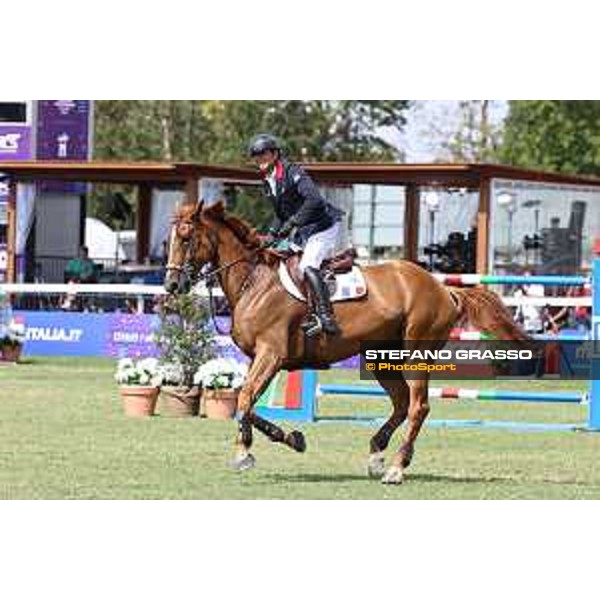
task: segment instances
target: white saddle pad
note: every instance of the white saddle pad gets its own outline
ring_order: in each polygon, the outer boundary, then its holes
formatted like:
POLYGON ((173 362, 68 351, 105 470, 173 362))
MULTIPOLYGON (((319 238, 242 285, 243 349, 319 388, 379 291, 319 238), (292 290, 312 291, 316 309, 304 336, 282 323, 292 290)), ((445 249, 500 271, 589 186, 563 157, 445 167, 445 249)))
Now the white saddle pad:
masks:
MULTIPOLYGON (((336 287, 335 292, 331 297, 331 302, 337 302, 360 298, 366 295, 367 291, 367 286, 361 269, 355 265, 349 273, 340 274, 336 274, 336 287)), ((286 264, 282 261, 279 265, 279 277, 282 284, 291 296, 303 302, 306 302, 306 298, 298 288, 289 273, 286 264)))

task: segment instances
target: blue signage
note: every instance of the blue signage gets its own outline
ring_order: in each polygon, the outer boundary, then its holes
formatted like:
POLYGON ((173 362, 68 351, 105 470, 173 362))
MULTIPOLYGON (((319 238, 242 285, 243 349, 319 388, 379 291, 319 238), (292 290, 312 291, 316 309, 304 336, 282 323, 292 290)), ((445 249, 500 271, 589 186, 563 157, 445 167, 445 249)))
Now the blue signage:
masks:
MULTIPOLYGON (((154 342, 154 333, 158 325, 158 316, 145 314, 106 313, 102 314, 34 311, 13 311, 14 320, 25 325, 26 337, 23 351, 25 356, 63 356, 132 358, 158 356, 158 350, 154 342)), ((235 345, 228 335, 216 335, 215 340, 218 355, 229 357, 244 361, 248 360, 235 345)), ((347 360, 335 365, 348 368, 359 368, 359 356, 347 360)), ((230 328, 230 318, 218 317, 218 329, 227 332, 230 328)))

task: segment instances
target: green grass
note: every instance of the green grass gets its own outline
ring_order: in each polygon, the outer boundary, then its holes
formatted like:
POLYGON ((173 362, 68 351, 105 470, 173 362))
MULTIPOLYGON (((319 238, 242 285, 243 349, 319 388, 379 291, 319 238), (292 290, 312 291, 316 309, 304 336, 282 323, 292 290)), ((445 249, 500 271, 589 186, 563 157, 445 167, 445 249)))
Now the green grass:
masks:
MULTIPOLYGON (((415 458, 403 487, 386 487, 366 479, 364 467, 371 429, 362 425, 327 423, 301 425, 308 442, 308 452, 302 456, 268 442, 257 433, 253 451, 258 461, 256 470, 239 475, 229 470, 236 424, 194 419, 179 420, 161 417, 145 420, 125 419, 112 376, 113 360, 36 358, 20 366, 0 367, 0 499, 43 499, 264 498, 301 499, 402 498, 445 499, 480 498, 600 498, 600 434, 578 433, 520 433, 498 430, 425 428, 419 439, 415 458)), ((563 422, 585 421, 585 407, 474 402, 449 404, 435 402, 431 418, 453 418, 563 422)), ((387 402, 375 399, 324 398, 319 411, 326 415, 387 414, 387 402)), ((324 381, 351 381, 356 374, 337 371, 322 374, 324 381)), ((562 389, 581 388, 584 382, 562 382, 551 385, 562 389)), ((469 384, 476 388, 486 382, 469 384)))

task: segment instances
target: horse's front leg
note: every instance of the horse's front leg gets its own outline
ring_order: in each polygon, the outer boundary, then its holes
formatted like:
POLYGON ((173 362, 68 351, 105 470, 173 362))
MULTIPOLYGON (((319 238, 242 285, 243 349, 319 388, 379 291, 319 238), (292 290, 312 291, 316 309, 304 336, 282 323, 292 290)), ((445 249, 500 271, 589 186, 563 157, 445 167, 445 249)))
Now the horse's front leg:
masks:
MULTIPOLYGON (((255 460, 250 451, 253 440, 252 427, 257 418, 252 412, 255 403, 262 392, 268 385, 281 366, 281 359, 273 351, 263 350, 256 355, 249 369, 245 383, 240 392, 238 399, 238 434, 236 442, 236 452, 233 464, 234 470, 243 471, 255 466, 255 460)), ((275 429, 272 435, 277 435, 275 429)))
POLYGON ((281 428, 270 421, 259 416, 253 412, 251 414, 251 424, 262 433, 270 440, 275 443, 281 443, 291 448, 297 452, 303 453, 306 449, 306 444, 304 436, 302 432, 294 430, 288 433, 281 428))

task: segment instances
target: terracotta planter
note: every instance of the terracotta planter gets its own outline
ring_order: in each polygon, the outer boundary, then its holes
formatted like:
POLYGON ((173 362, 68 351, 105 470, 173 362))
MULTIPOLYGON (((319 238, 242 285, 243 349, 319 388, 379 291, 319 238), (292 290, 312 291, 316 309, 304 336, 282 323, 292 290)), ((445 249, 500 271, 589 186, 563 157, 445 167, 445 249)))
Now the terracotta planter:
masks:
POLYGON ((0 348, 0 361, 4 362, 15 363, 19 361, 22 351, 22 347, 21 343, 16 345, 5 345, 0 348))
POLYGON ((202 400, 207 418, 219 420, 230 419, 234 418, 237 408, 237 403, 239 390, 225 389, 203 389, 202 400))
POLYGON ((172 417, 190 417, 197 416, 199 412, 200 400, 200 388, 196 386, 191 388, 185 387, 167 386, 163 386, 160 391, 161 405, 161 415, 172 417))
POLYGON ((159 392, 159 388, 155 387, 133 386, 120 386, 120 392, 126 416, 135 417, 146 417, 154 415, 159 392))

